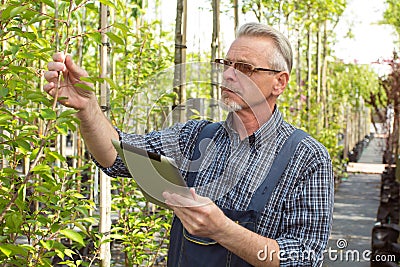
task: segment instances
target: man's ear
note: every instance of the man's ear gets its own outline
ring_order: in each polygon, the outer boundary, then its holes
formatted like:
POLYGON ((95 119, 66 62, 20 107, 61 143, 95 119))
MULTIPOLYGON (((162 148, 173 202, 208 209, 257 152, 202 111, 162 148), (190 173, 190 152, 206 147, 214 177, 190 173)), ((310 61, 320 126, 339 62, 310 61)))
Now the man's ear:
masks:
POLYGON ((275 83, 273 91, 273 95, 277 96, 277 97, 284 92, 284 90, 286 87, 288 83, 289 79, 289 75, 286 71, 276 74, 275 79, 275 83))

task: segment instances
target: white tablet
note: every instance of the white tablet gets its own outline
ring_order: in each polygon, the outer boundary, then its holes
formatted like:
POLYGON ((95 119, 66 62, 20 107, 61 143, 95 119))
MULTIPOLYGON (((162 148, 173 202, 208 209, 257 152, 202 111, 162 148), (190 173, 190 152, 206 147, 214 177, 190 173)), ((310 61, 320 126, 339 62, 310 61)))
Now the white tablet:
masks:
POLYGON ((133 146, 117 140, 111 140, 118 153, 124 162, 130 173, 137 183, 142 192, 148 201, 163 207, 168 208, 162 195, 164 191, 190 196, 189 188, 187 186, 174 160, 174 159, 133 146))

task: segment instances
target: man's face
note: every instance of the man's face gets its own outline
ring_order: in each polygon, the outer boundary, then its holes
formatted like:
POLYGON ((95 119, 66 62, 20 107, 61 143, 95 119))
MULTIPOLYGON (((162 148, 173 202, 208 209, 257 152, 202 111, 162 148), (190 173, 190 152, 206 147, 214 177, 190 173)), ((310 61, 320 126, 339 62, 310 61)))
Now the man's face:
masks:
MULTIPOLYGON (((227 68, 223 73, 223 85, 221 89, 222 100, 231 110, 236 111, 245 109, 254 108, 261 105, 272 109, 275 104, 277 96, 273 89, 276 83, 276 77, 279 73, 260 71, 254 72, 250 77, 232 68, 227 68)), ((233 42, 226 56, 226 59, 235 62, 243 62, 252 64, 254 67, 271 68, 267 63, 269 54, 273 48, 273 41, 264 37, 240 37, 233 42)))

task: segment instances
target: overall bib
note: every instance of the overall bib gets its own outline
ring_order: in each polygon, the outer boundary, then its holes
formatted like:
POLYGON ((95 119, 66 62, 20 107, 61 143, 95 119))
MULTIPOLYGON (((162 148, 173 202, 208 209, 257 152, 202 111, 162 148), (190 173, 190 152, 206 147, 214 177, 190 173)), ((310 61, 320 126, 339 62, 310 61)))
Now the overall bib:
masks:
MULTIPOLYGON (((200 237, 192 235, 184 228, 179 218, 175 216, 172 225, 170 236, 170 245, 168 253, 168 261, 167 266, 172 267, 192 267, 221 267, 225 266, 246 267, 251 265, 210 238, 200 237)), ((288 163, 297 145, 307 134, 300 130, 295 130, 282 147, 274 161, 266 178, 254 193, 247 210, 243 211, 230 210, 221 208, 225 215, 234 221, 251 231, 256 232, 257 221, 269 200, 277 183, 288 163)), ((200 134, 197 141, 194 154, 198 153, 197 143, 205 136, 213 136, 218 126, 214 125, 218 123, 207 124, 200 134)), ((193 187, 197 172, 190 172, 187 177, 187 186, 193 187)))

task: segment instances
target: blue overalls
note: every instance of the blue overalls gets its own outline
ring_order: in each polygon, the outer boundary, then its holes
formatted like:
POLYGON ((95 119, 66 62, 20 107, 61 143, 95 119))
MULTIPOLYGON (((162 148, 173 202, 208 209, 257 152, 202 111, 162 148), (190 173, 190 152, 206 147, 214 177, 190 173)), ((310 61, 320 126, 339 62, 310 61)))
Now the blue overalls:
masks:
MULTIPOLYGON (((183 226, 179 218, 175 216, 173 222, 170 235, 170 245, 168 253, 168 261, 167 266, 172 267, 192 267, 221 267, 226 266, 243 267, 252 266, 216 242, 212 239, 191 235, 183 226)), ((221 209, 227 217, 243 226, 251 231, 256 232, 256 225, 261 213, 264 209, 277 183, 288 163, 297 145, 307 134, 300 130, 296 130, 288 139, 280 150, 272 165, 269 173, 262 183, 255 192, 246 211, 240 211, 225 209, 221 209)), ((187 179, 187 183, 189 187, 193 187, 197 172, 189 172, 187 179)))

